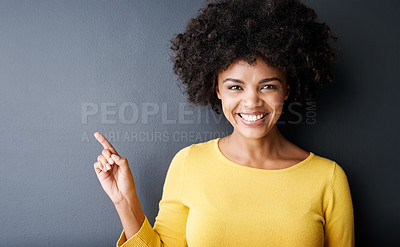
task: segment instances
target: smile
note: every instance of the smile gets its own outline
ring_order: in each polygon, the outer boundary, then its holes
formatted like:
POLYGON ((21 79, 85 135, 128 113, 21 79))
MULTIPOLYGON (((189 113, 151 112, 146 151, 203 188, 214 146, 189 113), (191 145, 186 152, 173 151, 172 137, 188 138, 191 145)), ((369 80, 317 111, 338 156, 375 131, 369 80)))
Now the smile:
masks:
POLYGON ((255 115, 247 114, 242 114, 238 113, 238 114, 240 117, 248 122, 254 122, 258 121, 262 119, 267 115, 268 115, 268 113, 255 115))

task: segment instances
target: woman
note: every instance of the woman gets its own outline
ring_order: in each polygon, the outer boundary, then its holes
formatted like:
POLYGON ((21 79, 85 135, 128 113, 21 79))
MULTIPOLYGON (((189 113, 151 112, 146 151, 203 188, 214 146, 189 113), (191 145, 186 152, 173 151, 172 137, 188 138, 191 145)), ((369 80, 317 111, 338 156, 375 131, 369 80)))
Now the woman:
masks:
POLYGON ((349 185, 344 171, 336 162, 304 150, 282 136, 276 125, 284 106, 289 102, 304 103, 318 95, 318 90, 331 80, 329 67, 336 58, 329 42, 335 38, 331 33, 328 26, 315 21, 316 13, 296 0, 222 0, 209 3, 189 22, 185 32, 176 36, 172 41, 172 48, 175 52, 174 61, 174 70, 185 87, 189 101, 201 105, 208 105, 217 112, 221 110, 235 129, 229 136, 191 145, 180 150, 173 159, 168 171, 154 227, 150 225, 141 208, 127 160, 119 155, 109 142, 99 133, 94 134, 104 149, 94 166, 101 185, 115 205, 124 229, 116 246, 327 246, 354 247, 354 230, 353 209, 349 185))

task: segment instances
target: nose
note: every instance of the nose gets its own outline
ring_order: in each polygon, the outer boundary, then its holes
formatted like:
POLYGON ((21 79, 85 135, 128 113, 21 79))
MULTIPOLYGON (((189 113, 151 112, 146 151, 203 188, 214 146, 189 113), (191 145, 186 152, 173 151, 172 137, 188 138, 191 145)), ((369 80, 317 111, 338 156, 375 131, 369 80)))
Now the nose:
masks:
POLYGON ((244 102, 244 106, 248 109, 254 109, 258 107, 262 106, 262 99, 260 96, 258 91, 253 89, 248 89, 246 93, 244 95, 244 99, 241 100, 244 102))

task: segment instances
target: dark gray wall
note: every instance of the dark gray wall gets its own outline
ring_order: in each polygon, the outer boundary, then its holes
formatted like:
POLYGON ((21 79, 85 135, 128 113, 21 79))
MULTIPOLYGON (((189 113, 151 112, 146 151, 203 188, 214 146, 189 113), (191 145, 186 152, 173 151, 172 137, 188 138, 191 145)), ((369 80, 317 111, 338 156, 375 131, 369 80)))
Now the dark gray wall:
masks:
MULTIPOLYGON (((143 209, 152 224, 157 213, 164 180, 171 159, 178 150, 187 145, 225 135, 232 130, 227 121, 204 107, 189 107, 176 85, 169 56, 169 39, 184 28, 187 20, 195 15, 199 7, 203 5, 203 0, 141 1, 53 1, 9 1, 0 1, 0 107, 2 118, 0 122, 0 153, 1 159, 0 184, 0 246, 114 246, 122 228, 118 216, 110 200, 102 190, 92 166, 102 149, 92 136, 95 131, 103 132, 114 145, 118 152, 129 160, 143 209)), ((299 123, 281 123, 280 128, 288 138, 304 149, 337 161, 347 173, 354 202, 357 246, 365 246, 371 242, 386 247, 399 242, 397 234, 400 218, 399 181, 398 130, 399 115, 397 97, 400 88, 398 76, 400 51, 399 16, 399 1, 308 0, 308 4, 316 9, 321 19, 329 24, 338 38, 338 63, 335 69, 335 83, 325 91, 324 99, 308 110, 299 123)))

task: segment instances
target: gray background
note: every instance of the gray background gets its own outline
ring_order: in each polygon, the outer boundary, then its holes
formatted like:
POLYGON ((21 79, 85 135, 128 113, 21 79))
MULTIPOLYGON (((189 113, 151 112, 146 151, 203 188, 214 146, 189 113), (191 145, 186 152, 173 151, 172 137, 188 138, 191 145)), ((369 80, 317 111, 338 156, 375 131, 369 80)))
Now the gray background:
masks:
MULTIPOLYGON (((129 160, 143 209, 152 224, 158 211, 158 206, 167 169, 172 158, 178 150, 190 144, 225 135, 232 130, 228 123, 203 107, 185 106, 185 98, 176 85, 169 56, 169 39, 175 34, 182 31, 188 19, 194 16, 203 0, 145 1, 97 1, 10 1, 0 1, 0 107, 2 118, 0 122, 0 150, 1 160, 0 183, 0 246, 114 246, 122 229, 118 216, 111 202, 102 189, 93 170, 93 164, 103 148, 93 139, 93 132, 99 131, 109 136, 117 151, 129 160), (162 139, 151 138, 161 133, 162 139), (191 136, 201 131, 202 136, 191 136), (123 121, 136 118, 132 123, 123 121)), ((308 0, 308 4, 317 10, 320 20, 327 22, 338 37, 338 62, 335 68, 335 83, 325 91, 323 99, 309 113, 316 122, 310 125, 305 117, 298 123, 281 123, 280 128, 285 136, 304 149, 334 160, 343 167, 349 179, 355 210, 356 238, 357 246, 392 246, 400 243, 398 236, 399 208, 399 183, 398 128, 399 116, 397 96, 400 88, 398 76, 400 51, 399 16, 399 1, 308 0)))

